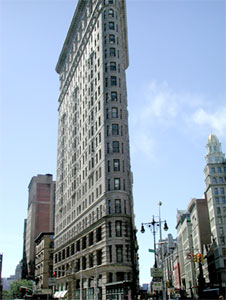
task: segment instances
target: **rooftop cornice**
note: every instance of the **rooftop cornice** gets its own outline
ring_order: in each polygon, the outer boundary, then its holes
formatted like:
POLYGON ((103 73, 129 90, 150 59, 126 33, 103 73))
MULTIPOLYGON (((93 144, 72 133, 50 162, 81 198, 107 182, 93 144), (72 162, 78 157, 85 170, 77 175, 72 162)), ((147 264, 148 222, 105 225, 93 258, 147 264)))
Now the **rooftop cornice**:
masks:
POLYGON ((61 69, 64 64, 65 59, 66 59, 68 47, 70 44, 73 38, 76 31, 77 26, 79 23, 81 17, 82 17, 85 5, 87 1, 88 0, 79 0, 77 4, 76 9, 73 16, 69 29, 64 42, 63 47, 60 54, 56 67, 56 72, 59 73, 60 73, 61 69))
MULTIPOLYGON (((69 44, 70 45, 74 37, 79 24, 82 17, 84 13, 84 9, 86 4, 88 0, 79 0, 68 31, 56 66, 56 71, 59 75, 60 74, 69 50, 70 48, 69 44)), ((126 11, 126 0, 119 0, 121 13, 120 14, 122 18, 122 22, 123 42, 123 47, 125 51, 125 68, 127 68, 129 63, 128 56, 128 43, 127 32, 126 11)), ((101 0, 97 0, 98 2, 101 0)))

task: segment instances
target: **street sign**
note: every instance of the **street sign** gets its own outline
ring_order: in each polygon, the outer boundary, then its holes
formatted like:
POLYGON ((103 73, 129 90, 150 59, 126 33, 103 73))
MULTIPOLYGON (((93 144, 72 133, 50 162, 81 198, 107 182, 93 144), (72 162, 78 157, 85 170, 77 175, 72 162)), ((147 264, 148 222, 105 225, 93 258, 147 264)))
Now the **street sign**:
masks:
POLYGON ((154 253, 155 253, 154 249, 148 249, 149 252, 154 253))
POLYGON ((153 282, 153 290, 157 291, 155 290, 159 291, 162 290, 162 282, 153 282))
POLYGON ((48 279, 48 286, 52 286, 56 285, 56 278, 51 277, 49 278, 48 279))
POLYGON ((151 268, 151 276, 154 277, 162 278, 163 277, 163 273, 161 268, 151 268))

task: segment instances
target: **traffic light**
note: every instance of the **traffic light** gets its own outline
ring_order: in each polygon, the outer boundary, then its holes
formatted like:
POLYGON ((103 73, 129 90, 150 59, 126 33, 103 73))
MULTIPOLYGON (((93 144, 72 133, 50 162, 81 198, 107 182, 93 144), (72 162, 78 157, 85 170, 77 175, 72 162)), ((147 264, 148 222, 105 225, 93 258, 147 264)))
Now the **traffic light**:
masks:
POLYGON ((198 256, 198 260, 196 260, 200 263, 204 262, 203 261, 203 255, 200 253, 198 253, 197 256, 198 256))
POLYGON ((198 260, 197 254, 194 254, 193 257, 193 261, 195 262, 199 261, 198 260))

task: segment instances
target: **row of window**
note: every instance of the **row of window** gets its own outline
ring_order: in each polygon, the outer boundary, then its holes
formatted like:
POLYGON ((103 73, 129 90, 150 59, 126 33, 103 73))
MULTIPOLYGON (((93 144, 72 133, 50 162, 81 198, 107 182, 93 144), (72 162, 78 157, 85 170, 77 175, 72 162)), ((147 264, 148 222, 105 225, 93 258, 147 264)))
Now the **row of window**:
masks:
POLYGON ((118 141, 112 141, 112 142, 111 146, 109 142, 107 144, 107 151, 108 155, 111 151, 114 153, 124 153, 124 145, 125 144, 121 143, 121 152, 120 149, 120 142, 118 141))
MULTIPOLYGON (((77 272, 81 270, 85 270, 88 268, 92 268, 94 265, 94 255, 95 254, 91 253, 86 256, 85 255, 80 258, 76 259, 75 264, 73 271, 73 272, 77 272)), ((68 272, 69 266, 67 263, 66 265, 62 265, 55 270, 57 278, 65 276, 68 272)), ((100 265, 104 262, 103 261, 102 249, 96 251, 96 265, 100 265)))
POLYGON ((119 73, 120 73, 120 64, 116 65, 118 64, 115 62, 110 61, 112 62, 108 63, 105 63, 105 72, 108 72, 108 70, 111 71, 117 71, 117 68, 119 73))
POLYGON ((226 167, 211 167, 210 172, 212 173, 210 174, 221 173, 226 173, 226 167))
POLYGON ((226 200, 225 197, 215 197, 215 203, 218 204, 226 204, 226 200))
MULTIPOLYGON (((105 49, 104 52, 104 57, 107 58, 109 54, 109 57, 116 57, 116 48, 112 47, 108 48, 110 49, 105 49)), ((119 50, 117 50, 117 57, 119 60, 120 55, 119 57, 119 50)))
POLYGON ((108 85, 108 81, 108 77, 105 78, 105 87, 111 86, 111 87, 115 86, 119 85, 117 86, 121 87, 121 80, 119 77, 118 81, 116 76, 110 76, 110 81, 108 85))
POLYGON ((217 219, 217 224, 219 225, 226 224, 226 216, 222 217, 223 216, 218 216, 217 219))
POLYGON ((91 232, 87 235, 78 240, 74 243, 73 243, 62 250, 55 254, 55 263, 59 262, 71 256, 80 251, 85 249, 90 246, 92 246, 96 241, 96 243, 102 240, 102 228, 101 226, 96 229, 96 230, 91 232))
POLYGON ((216 183, 220 184, 224 183, 226 180, 226 176, 225 178, 221 177, 212 177, 211 182, 213 184, 218 184, 216 183))
POLYGON ((121 179, 119 178, 113 178, 113 180, 109 178, 107 180, 107 189, 108 191, 115 190, 124 190, 125 192, 126 188, 126 182, 124 178, 121 185, 121 179))
MULTIPOLYGON (((109 44, 113 45, 113 44, 117 43, 115 44, 119 45, 119 39, 117 36, 116 38, 114 34, 109 34, 108 39, 109 44)), ((104 36, 104 45, 108 44, 107 43, 107 36, 104 36)))
POLYGON ((224 195, 225 194, 225 190, 224 187, 216 188, 218 187, 214 188, 214 195, 218 195, 219 194, 224 195))
MULTIPOLYGON (((109 100, 113 102, 113 101, 117 102, 118 100, 118 95, 116 91, 113 91, 110 93, 110 98, 108 93, 106 93, 105 98, 106 103, 110 102, 109 101, 109 100)), ((120 104, 121 102, 121 93, 119 96, 120 104)))
MULTIPOLYGON (((118 107, 112 107, 111 109, 107 108, 106 111, 106 119, 109 119, 111 117, 113 119, 118 118, 119 116, 119 111, 118 107)), ((122 111, 120 108, 120 119, 122 119, 122 111)))
POLYGON ((222 213, 226 215, 226 206, 222 207, 223 208, 219 207, 216 207, 217 213, 218 215, 222 214, 222 213))
POLYGON ((108 237, 128 237, 129 235, 129 224, 126 220, 126 222, 124 222, 120 220, 116 220, 114 223, 114 231, 112 228, 112 223, 114 222, 108 222, 107 229, 108 227, 108 237))
MULTIPOLYGON (((120 159, 113 159, 112 161, 110 160, 107 161, 107 171, 110 172, 111 172, 111 170, 115 172, 121 171, 120 170, 120 159)), ((125 172, 124 159, 122 162, 122 171, 125 172)))
MULTIPOLYGON (((123 126, 120 127, 119 124, 112 124, 111 127, 111 135, 114 136, 119 136, 119 135, 123 136, 123 126)), ((106 135, 109 136, 110 136, 110 128, 108 124, 106 127, 106 135)))

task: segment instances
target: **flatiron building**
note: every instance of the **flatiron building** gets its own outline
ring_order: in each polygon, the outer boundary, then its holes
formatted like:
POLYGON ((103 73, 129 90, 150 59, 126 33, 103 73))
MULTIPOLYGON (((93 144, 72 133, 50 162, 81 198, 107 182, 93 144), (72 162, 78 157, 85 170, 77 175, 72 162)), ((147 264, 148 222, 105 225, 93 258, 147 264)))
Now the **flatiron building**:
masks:
POLYGON ((130 164, 126 79, 125 71, 128 66, 128 49, 125 0, 79 0, 57 63, 56 70, 59 75, 60 83, 58 129, 57 171, 56 188, 54 272, 56 278, 56 297, 66 296, 70 299, 134 299, 138 283, 137 249, 132 190, 133 181, 130 164))

